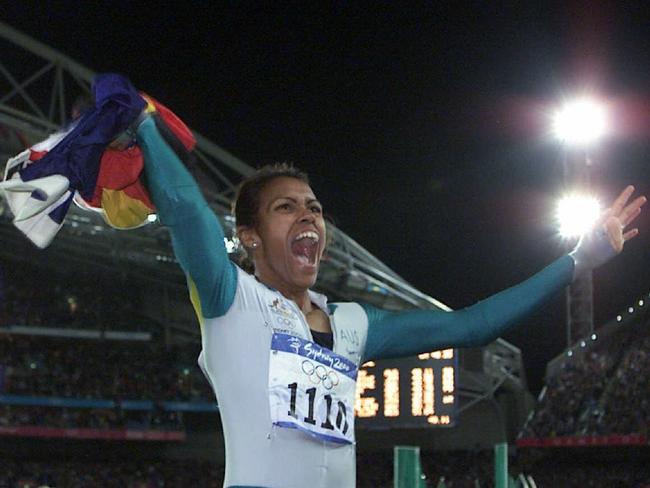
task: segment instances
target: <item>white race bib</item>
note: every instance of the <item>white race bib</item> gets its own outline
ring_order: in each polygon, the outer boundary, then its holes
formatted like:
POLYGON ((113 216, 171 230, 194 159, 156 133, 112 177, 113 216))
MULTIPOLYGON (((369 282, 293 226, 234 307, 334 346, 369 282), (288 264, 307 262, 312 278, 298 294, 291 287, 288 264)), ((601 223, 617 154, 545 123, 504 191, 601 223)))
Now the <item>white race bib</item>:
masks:
POLYGON ((300 429, 320 439, 341 443, 354 443, 354 401, 357 366, 350 360, 312 342, 295 336, 274 332, 272 339, 269 370, 269 395, 272 423, 277 426, 300 429))

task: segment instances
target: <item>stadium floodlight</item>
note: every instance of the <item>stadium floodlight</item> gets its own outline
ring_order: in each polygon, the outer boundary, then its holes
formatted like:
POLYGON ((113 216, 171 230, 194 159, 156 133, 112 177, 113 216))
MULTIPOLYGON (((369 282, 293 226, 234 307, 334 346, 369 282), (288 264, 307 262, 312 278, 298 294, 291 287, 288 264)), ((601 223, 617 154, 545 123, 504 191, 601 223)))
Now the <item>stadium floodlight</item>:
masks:
POLYGON ((605 107, 588 98, 580 98, 566 104, 554 114, 553 119, 552 129, 555 136, 566 144, 575 145, 588 145, 604 135, 607 129, 607 120, 605 107))
POLYGON ((570 195, 561 199, 557 205, 556 216, 559 227, 559 232, 561 236, 566 238, 579 237, 590 230, 597 221, 600 216, 601 209, 598 200, 592 196, 580 195, 570 195))

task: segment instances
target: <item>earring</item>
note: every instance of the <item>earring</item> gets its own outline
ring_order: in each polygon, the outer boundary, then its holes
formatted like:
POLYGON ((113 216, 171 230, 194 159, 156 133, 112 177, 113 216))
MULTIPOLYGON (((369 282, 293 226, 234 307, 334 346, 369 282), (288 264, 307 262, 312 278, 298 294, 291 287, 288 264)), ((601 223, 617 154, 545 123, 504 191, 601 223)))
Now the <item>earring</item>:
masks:
POLYGON ((255 249, 255 247, 256 249, 258 245, 257 241, 253 241, 251 245, 251 247, 255 249))

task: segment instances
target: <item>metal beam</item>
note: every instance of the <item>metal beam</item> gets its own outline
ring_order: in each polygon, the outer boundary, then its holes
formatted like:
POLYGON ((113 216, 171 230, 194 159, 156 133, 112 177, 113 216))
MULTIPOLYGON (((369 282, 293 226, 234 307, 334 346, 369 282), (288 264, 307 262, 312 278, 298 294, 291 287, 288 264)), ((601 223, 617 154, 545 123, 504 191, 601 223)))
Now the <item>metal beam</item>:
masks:
POLYGON ((38 41, 5 23, 0 21, 0 36, 6 39, 28 51, 46 60, 51 61, 65 69, 74 73, 82 79, 91 83, 95 73, 91 70, 78 63, 60 52, 38 41))
MULTIPOLYGON (((394 308, 435 308, 450 310, 444 304, 415 289, 396 273, 352 239, 334 226, 329 226, 333 241, 330 247, 330 261, 323 263, 323 271, 319 286, 326 289, 338 289, 343 297, 367 300, 373 303, 384 303, 394 308), (348 283, 347 291, 341 289, 341 283, 348 283)), ((55 70, 50 91, 49 108, 32 107, 36 115, 11 104, 9 99, 0 105, 0 121, 35 137, 42 138, 60 125, 54 122, 55 115, 62 123, 69 111, 65 90, 65 74, 69 75, 83 89, 87 89, 96 73, 58 51, 24 34, 0 21, 0 40, 3 38, 46 61, 46 68, 40 68, 20 85, 9 72, 15 91, 32 101, 32 105, 42 98, 42 89, 32 98, 29 93, 33 81, 53 66, 55 70), (42 114, 51 111, 49 118, 42 114)), ((68 225, 64 227, 58 240, 69 242, 72 249, 76 245, 93 252, 88 246, 97 239, 104 242, 96 247, 94 256, 101 254, 103 248, 109 243, 111 260, 117 259, 127 263, 153 267, 161 266, 154 253, 171 257, 171 247, 167 236, 161 238, 158 226, 149 226, 137 232, 117 233, 97 218, 84 217, 77 208, 70 212, 68 225), (103 229, 97 237, 98 228, 103 229)), ((195 133, 197 141, 196 152, 202 163, 197 169, 206 171, 198 180, 217 214, 224 217, 239 180, 253 174, 255 170, 243 161, 200 134, 195 133)), ((232 224, 222 218, 226 231, 232 233, 232 224)))

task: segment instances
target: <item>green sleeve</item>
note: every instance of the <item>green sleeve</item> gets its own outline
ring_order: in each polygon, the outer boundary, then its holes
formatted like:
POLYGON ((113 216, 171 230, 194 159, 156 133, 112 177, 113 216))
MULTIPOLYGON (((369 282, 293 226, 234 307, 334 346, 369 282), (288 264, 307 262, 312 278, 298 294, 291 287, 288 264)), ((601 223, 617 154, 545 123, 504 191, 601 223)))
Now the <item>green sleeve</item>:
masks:
POLYGON ((525 281, 464 309, 448 312, 437 310, 418 310, 402 312, 389 312, 363 304, 369 323, 364 360, 401 357, 452 347, 469 347, 487 344, 497 338, 537 309, 560 290, 569 285, 573 277, 574 260, 568 255, 559 259, 541 271, 525 281))
POLYGON ((146 182, 152 199, 156 207, 161 223, 167 226, 171 235, 174 252, 191 285, 195 285, 200 303, 200 313, 202 317, 210 318, 224 315, 233 303, 237 284, 237 269, 228 257, 224 242, 224 232, 214 212, 210 209, 197 184, 177 155, 160 134, 153 119, 149 117, 140 124, 137 131, 137 140, 143 152, 146 182))

